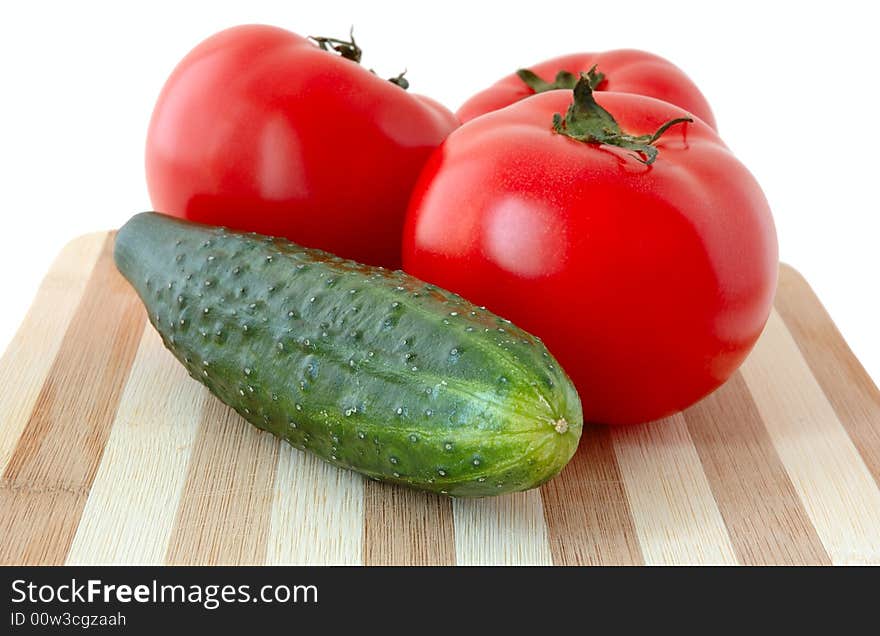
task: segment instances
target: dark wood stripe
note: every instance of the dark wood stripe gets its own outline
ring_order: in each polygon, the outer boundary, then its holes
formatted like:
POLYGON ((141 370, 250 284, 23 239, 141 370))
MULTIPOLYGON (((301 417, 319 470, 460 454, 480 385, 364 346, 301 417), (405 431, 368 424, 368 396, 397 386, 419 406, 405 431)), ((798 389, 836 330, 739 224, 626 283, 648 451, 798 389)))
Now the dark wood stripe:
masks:
POLYGON ((585 426, 578 452, 561 474, 542 487, 542 496, 553 561, 555 565, 619 565, 642 564, 643 560, 613 448, 610 431, 607 427, 585 426))
POLYGON ((113 239, 111 234, 106 240, 25 428, 0 481, 0 537, 0 563, 29 564, 56 564, 64 562, 75 533, 116 413, 121 395, 137 350, 145 322, 145 313, 134 291, 116 270, 112 257, 113 239))
POLYGON ((267 538, 269 533, 274 482, 277 464, 278 440, 268 433, 260 431, 214 397, 206 401, 192 455, 166 558, 167 564, 200 565, 231 564, 261 564, 265 561, 267 538))
POLYGON ((455 547, 453 514, 451 500, 441 496, 365 479, 364 490, 364 515, 363 552, 365 565, 455 565, 455 547))
POLYGON ((684 412, 685 421, 740 562, 749 565, 774 564, 829 564, 830 560, 802 504, 776 451, 742 376, 737 372, 724 386, 684 412))
POLYGON ((813 375, 816 379, 861 456, 876 483, 880 486, 880 391, 850 349, 818 298, 802 276, 790 267, 783 265, 780 269, 779 288, 775 305, 786 326, 792 334, 813 375))

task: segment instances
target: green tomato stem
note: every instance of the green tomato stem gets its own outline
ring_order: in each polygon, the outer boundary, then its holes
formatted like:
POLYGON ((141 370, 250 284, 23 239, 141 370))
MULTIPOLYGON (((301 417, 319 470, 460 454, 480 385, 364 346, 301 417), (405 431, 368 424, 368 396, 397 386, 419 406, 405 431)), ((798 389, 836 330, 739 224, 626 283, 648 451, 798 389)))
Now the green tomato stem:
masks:
MULTIPOLYGON (((360 64, 362 58, 363 50, 357 45, 353 33, 353 27, 350 28, 349 40, 344 40, 335 38, 320 36, 308 36, 308 39, 315 43, 321 50, 337 53, 341 57, 360 64)), ((404 76, 407 71, 405 70, 395 77, 389 78, 388 81, 400 87, 405 90, 409 88, 409 82, 404 76)), ((370 73, 376 74, 373 69, 369 69, 370 73)))
POLYGON ((622 130, 613 116, 594 100, 592 82, 587 74, 582 74, 573 89, 573 100, 564 117, 558 113, 554 113, 552 126, 555 132, 584 143, 611 145, 634 151, 632 156, 646 165, 651 165, 657 158, 659 151, 653 144, 672 126, 693 121, 690 117, 673 118, 662 125, 652 134, 644 135, 632 135, 622 130))
MULTIPOLYGON (((519 69, 516 73, 519 78, 531 89, 536 93, 559 89, 573 89, 579 80, 579 75, 561 69, 556 75, 553 82, 548 82, 540 77, 532 71, 528 69, 519 69)), ((590 86, 593 90, 597 90, 599 86, 605 79, 605 74, 597 71, 597 65, 594 64, 586 73, 590 86)))

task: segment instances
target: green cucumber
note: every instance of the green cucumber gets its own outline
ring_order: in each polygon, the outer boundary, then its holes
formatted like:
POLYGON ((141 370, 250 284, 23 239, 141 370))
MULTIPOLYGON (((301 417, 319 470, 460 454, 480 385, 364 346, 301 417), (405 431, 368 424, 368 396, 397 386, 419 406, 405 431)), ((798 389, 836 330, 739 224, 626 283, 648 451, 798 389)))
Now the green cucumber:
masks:
POLYGON ((487 496, 537 487, 558 473, 575 452, 582 429, 581 402, 570 380, 539 340, 488 311, 404 273, 366 266, 283 240, 190 223, 155 213, 142 213, 129 220, 116 235, 115 258, 118 269, 135 287, 164 343, 198 381, 254 425, 332 463, 378 479, 454 496, 487 496))

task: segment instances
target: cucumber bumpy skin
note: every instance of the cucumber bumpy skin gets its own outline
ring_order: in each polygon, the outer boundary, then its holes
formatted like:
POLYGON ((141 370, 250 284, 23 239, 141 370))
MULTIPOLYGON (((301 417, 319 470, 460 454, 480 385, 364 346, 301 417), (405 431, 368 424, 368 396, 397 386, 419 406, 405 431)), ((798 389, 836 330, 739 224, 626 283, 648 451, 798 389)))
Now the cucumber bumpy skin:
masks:
POLYGON ((182 362, 192 376, 251 423, 334 464, 382 480, 454 496, 486 496, 533 488, 555 476, 575 453, 582 429, 581 401, 569 378, 537 338, 458 296, 400 272, 371 267, 278 239, 190 223, 155 213, 139 213, 117 232, 114 257, 118 268, 138 292, 167 348, 182 362))

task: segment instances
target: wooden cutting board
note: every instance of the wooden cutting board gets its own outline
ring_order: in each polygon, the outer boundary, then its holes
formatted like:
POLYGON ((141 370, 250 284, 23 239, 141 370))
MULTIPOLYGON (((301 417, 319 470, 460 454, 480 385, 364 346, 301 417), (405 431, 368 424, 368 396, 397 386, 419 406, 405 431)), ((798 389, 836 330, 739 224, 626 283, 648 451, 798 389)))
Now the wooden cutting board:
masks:
POLYGON ((686 412, 648 425, 613 429, 592 426, 585 431, 580 450, 562 474, 539 490, 484 500, 454 500, 376 483, 326 464, 255 429, 193 381, 162 346, 133 291, 113 267, 112 234, 100 233, 77 238, 61 252, 0 364, 0 563, 279 564, 771 564, 880 563, 880 393, 852 354, 805 281, 791 268, 782 266, 777 303, 762 338, 742 369, 721 389, 686 412))

